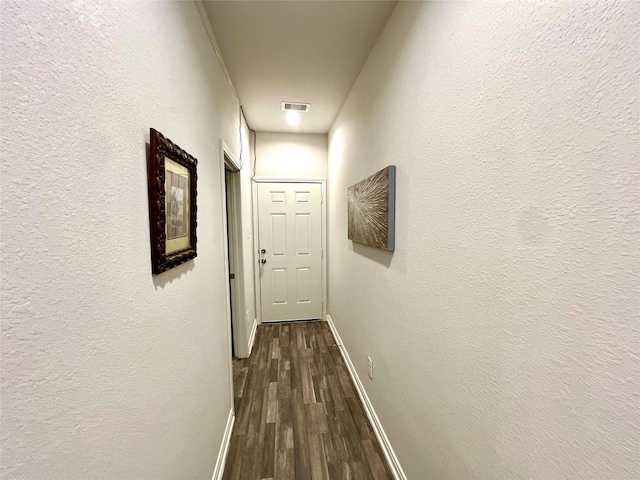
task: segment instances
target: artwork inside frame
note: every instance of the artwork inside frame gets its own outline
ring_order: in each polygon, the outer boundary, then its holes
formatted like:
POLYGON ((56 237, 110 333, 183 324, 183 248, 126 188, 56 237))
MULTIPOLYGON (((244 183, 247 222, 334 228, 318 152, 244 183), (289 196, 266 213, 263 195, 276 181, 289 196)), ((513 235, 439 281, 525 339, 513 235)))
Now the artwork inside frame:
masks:
MULTIPOLYGON (((167 196, 166 203, 166 237, 167 241, 185 238, 188 244, 189 210, 189 193, 188 189, 189 177, 189 171, 168 159, 165 159, 165 191, 167 196)), ((167 248, 168 252, 178 250, 180 248, 173 245, 167 248)))
POLYGON ((390 251, 395 250, 395 192, 396 166, 389 166, 381 170, 348 188, 348 238, 355 242, 390 251))
POLYGON ((152 273, 156 275, 192 259, 197 256, 196 244, 197 208, 196 204, 197 190, 197 160, 155 129, 150 128, 150 154, 148 160, 148 186, 152 273))

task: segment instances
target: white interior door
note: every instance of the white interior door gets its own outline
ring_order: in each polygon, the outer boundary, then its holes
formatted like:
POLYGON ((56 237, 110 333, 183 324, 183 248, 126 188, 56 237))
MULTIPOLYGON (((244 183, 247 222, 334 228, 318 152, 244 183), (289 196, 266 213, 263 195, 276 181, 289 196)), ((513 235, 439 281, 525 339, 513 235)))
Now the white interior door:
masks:
POLYGON ((322 187, 320 183, 258 183, 258 208, 260 279, 262 322, 283 321, 322 318, 322 271, 322 187))

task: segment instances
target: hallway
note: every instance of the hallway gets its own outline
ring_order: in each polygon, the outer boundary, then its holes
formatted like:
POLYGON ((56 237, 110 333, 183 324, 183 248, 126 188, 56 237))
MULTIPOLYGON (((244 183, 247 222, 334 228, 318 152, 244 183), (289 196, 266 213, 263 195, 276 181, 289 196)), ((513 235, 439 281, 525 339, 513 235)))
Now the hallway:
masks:
POLYGON ((327 322, 300 322, 287 324, 264 324, 258 327, 254 349, 249 359, 234 359, 234 384, 236 420, 223 479, 377 479, 392 479, 374 433, 369 424, 327 322))
POLYGON ((113 480, 331 479, 458 480, 640 479, 640 5, 640 1, 559 2, 409 1, 0 0, 0 480, 101 479, 113 480), (394 234, 393 251, 361 243, 354 233, 354 212, 362 224, 385 225, 394 234), (393 166, 395 185, 361 202, 353 201, 383 182, 362 182, 393 166), (315 229, 310 188, 321 184, 321 225, 315 229), (267 310, 293 307, 293 298, 313 313, 275 316, 267 310), (289 222, 288 192, 302 207, 289 222), (173 144, 162 156, 155 131, 173 144), (174 268, 159 272, 158 257, 174 268), (261 186, 296 184, 267 192, 261 186), (320 318, 312 323, 268 323, 320 318))

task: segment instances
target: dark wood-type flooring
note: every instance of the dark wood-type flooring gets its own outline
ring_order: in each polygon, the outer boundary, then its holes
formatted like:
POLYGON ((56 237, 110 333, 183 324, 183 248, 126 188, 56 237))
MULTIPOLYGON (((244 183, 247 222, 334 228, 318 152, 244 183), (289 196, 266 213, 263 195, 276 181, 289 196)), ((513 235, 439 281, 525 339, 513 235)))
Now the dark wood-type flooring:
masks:
POLYGON ((326 322, 317 321, 280 324, 265 324, 258 327, 254 348, 250 359, 234 360, 234 383, 236 419, 223 479, 267 479, 280 480, 333 479, 337 480, 360 479, 393 479, 358 397, 333 336, 326 322))

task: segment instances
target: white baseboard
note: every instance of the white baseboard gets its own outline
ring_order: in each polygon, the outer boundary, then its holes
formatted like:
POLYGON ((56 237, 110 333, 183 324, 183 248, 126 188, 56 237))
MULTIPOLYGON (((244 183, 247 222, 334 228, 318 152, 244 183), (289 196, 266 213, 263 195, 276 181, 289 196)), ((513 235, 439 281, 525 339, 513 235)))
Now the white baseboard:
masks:
POLYGON ((231 408, 228 419, 223 438, 220 448, 214 471, 212 478, 212 480, 221 480, 223 476, 227 456, 229 448, 235 420, 235 416, 233 408, 231 408))
POLYGON ((330 315, 327 315, 327 321, 341 352, 347 368, 353 381, 370 423, 372 426, 395 480, 407 480, 407 479, 379 420, 353 364, 336 328, 330 315))
POLYGON ((249 349, 248 354, 250 355, 251 354, 254 343, 257 327, 257 319, 254 319, 254 321, 250 335, 249 340, 249 349))

